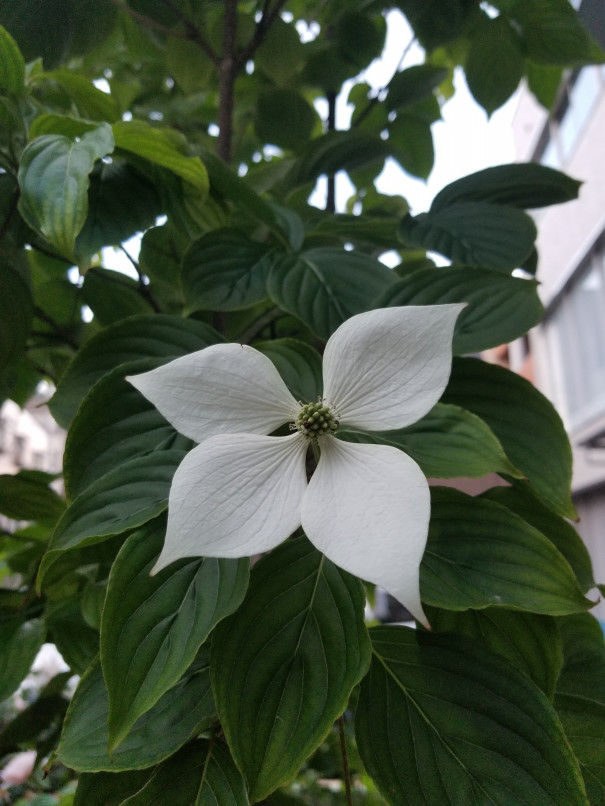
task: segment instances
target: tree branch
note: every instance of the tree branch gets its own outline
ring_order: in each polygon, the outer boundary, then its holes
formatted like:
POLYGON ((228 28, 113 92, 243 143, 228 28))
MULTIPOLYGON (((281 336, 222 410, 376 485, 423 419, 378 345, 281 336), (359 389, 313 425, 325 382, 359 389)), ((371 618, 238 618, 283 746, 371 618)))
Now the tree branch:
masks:
MULTIPOLYGON (((334 174, 329 174, 327 177, 326 211, 334 213, 336 209, 336 199, 335 195, 336 191, 334 174)), ((327 127, 328 131, 335 131, 336 127, 336 94, 332 91, 327 92, 328 112, 327 127)))
POLYGON ((224 0, 224 26, 221 58, 218 66, 219 76, 219 100, 218 117, 219 135, 217 145, 217 155, 227 164, 231 162, 232 152, 234 91, 235 78, 238 68, 235 55, 237 27, 237 0, 224 0))
POLYGON ((147 282, 145 282, 145 276, 140 267, 140 264, 128 252, 123 245, 120 245, 120 249, 128 259, 137 273, 139 281, 138 290, 142 297, 147 300, 156 313, 162 313, 163 309, 158 302, 147 282))
POLYGON ((262 12, 261 17, 257 23, 254 34, 238 58, 237 62, 239 67, 245 64, 254 54, 265 38, 272 25, 279 15, 287 0, 278 0, 273 8, 270 10, 271 0, 265 0, 264 6, 262 12))

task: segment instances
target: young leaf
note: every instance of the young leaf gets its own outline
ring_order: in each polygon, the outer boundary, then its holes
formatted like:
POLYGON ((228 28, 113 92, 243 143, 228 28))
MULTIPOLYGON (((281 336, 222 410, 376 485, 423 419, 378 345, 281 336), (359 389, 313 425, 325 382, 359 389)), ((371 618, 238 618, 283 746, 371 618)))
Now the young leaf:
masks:
POLYGON ((452 365, 452 373, 442 401, 460 405, 485 420, 501 443, 508 457, 525 475, 533 492, 559 516, 573 518, 576 514, 570 496, 572 455, 568 439, 560 417, 550 402, 528 381, 501 367, 470 358, 455 358, 452 365))
POLYGON ((67 766, 80 771, 90 772, 107 771, 119 772, 150 767, 171 755, 200 731, 214 712, 207 660, 201 655, 177 685, 170 689, 151 710, 137 721, 128 736, 110 755, 108 751, 108 698, 99 661, 95 661, 82 677, 66 715, 62 736, 57 752, 59 759, 67 766))
POLYGON ((356 738, 364 764, 388 803, 394 806, 466 806, 470 803, 495 803, 518 806, 588 806, 578 765, 555 712, 547 698, 531 680, 501 658, 455 636, 433 635, 400 627, 372 628, 373 659, 370 671, 362 683, 356 721, 356 738))
POLYGON ((23 152, 19 169, 19 183, 21 191, 19 209, 26 222, 68 258, 73 257, 76 237, 84 225, 87 216, 89 176, 95 161, 113 152, 114 144, 111 128, 107 123, 73 140, 61 135, 43 135, 30 142, 23 152))
POLYGON ((364 595, 360 582, 335 566, 312 547, 306 539, 299 538, 285 543, 260 560, 253 570, 249 592, 241 609, 214 631, 212 647, 212 680, 219 716, 234 758, 247 781, 252 802, 260 800, 294 776, 307 756, 318 746, 345 707, 352 689, 365 673, 369 658, 369 642, 363 621, 364 595))
POLYGON ((393 445, 405 451, 419 464, 426 476, 436 478, 447 478, 464 477, 477 478, 492 472, 518 477, 523 476, 509 461, 497 439, 487 425, 478 417, 456 406, 439 403, 424 417, 416 423, 401 430, 370 433, 345 429, 338 431, 338 437, 349 441, 393 445))
POLYGON ((17 97, 23 93, 25 76, 25 63, 18 46, 15 41, 6 29, 0 26, 0 91, 17 97))
POLYGON ((453 489, 434 487, 432 491, 432 512, 427 546, 421 567, 421 594, 423 601, 446 609, 457 610, 486 607, 492 605, 510 607, 530 612, 554 615, 582 612, 595 604, 583 596, 573 572, 564 558, 542 534, 505 507, 485 499, 473 498, 453 489))
POLYGON ((109 697, 109 742, 112 750, 121 743, 140 715, 146 712, 176 683, 192 662, 200 646, 217 623, 236 609, 243 599, 248 583, 248 559, 234 560, 210 558, 200 558, 172 564, 152 578, 149 573, 159 555, 165 535, 165 523, 163 519, 133 534, 123 546, 114 564, 110 575, 101 627, 101 660, 109 697))
POLYGON ((2 649, 0 656, 0 703, 14 692, 27 674, 46 636, 46 625, 42 619, 36 619, 26 620, 20 617, 11 617, 0 620, 0 645, 2 649))

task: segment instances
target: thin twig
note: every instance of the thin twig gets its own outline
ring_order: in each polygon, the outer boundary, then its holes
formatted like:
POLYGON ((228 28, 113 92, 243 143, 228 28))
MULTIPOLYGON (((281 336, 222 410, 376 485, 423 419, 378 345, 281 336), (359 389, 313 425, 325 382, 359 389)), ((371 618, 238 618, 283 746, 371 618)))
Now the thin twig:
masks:
POLYGON ((227 164, 231 163, 232 149, 234 92, 235 79, 238 67, 236 60, 237 8, 237 0, 225 0, 223 39, 221 57, 219 67, 218 85, 219 93, 218 118, 219 135, 217 142, 217 155, 227 164))
POLYGON ((140 265, 136 259, 125 249, 123 245, 120 245, 120 248, 132 265, 138 276, 139 281, 138 290, 142 297, 147 300, 156 313, 162 313, 163 309, 155 297, 151 289, 145 280, 145 276, 140 267, 140 265))
POLYGON ((347 803, 347 806, 353 806, 352 797, 350 773, 346 743, 344 717, 341 715, 338 720, 339 731, 341 752, 343 767, 343 773, 347 803))
MULTIPOLYGON (((47 313, 37 306, 34 306, 34 316, 52 327, 55 332, 56 337, 76 350, 80 347, 75 339, 68 333, 47 313)), ((53 334, 45 334, 47 337, 53 334)), ((32 334, 36 333, 33 330, 32 334)))
POLYGON ((285 315, 279 307, 275 306, 263 314, 245 330, 238 336, 238 341, 245 344, 249 343, 262 332, 262 330, 276 320, 285 315))
MULTIPOLYGON (((327 179, 326 212, 335 213, 336 207, 336 183, 334 174, 328 174, 327 179)), ((328 110, 327 128, 329 132, 336 130, 336 95, 333 91, 327 92, 328 110)))
POLYGON ((187 33, 187 38, 197 43, 200 47, 217 66, 219 63, 219 57, 209 43, 205 40, 200 31, 192 21, 171 0, 160 0, 164 6, 170 10, 183 24, 187 33))
POLYGON ((254 54, 265 38, 272 25, 279 15, 287 0, 278 0, 273 8, 270 10, 271 0, 265 0, 264 6, 259 20, 257 24, 253 35, 249 42, 238 57, 238 67, 244 65, 254 54))

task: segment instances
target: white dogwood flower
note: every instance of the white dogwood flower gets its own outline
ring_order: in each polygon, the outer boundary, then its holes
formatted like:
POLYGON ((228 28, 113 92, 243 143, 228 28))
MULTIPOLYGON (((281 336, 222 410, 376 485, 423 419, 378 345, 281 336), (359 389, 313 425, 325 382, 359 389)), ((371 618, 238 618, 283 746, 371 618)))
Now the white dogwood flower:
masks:
POLYGON ((201 556, 236 558, 269 551, 302 526, 311 543, 338 566, 387 590, 419 620, 426 623, 419 594, 419 567, 427 539, 430 504, 428 484, 418 465, 403 451, 387 445, 348 443, 336 437, 339 427, 376 431, 404 428, 426 414, 441 397, 451 370, 451 343, 455 321, 464 304, 447 305, 387 308, 362 313, 347 320, 328 340, 323 357, 324 392, 320 401, 303 405, 294 399, 270 359, 250 346, 229 343, 214 345, 128 379, 178 431, 199 443, 185 458, 175 473, 170 492, 167 535, 154 573, 181 557, 201 556), (312 443, 321 455, 309 484, 306 473, 306 453, 312 443), (287 436, 267 436, 288 421, 294 433, 287 436))

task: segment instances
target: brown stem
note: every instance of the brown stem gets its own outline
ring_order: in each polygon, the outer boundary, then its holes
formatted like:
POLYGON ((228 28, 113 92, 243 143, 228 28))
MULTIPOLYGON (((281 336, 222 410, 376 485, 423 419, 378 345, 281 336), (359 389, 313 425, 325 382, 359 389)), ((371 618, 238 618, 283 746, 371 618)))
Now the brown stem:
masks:
POLYGON ((232 153, 234 90, 235 79, 237 70, 235 51, 237 27, 237 0, 225 0, 224 27, 221 59, 219 65, 219 100, 218 117, 219 135, 217 145, 217 155, 227 164, 231 162, 232 153))
POLYGON ((48 314, 37 306, 34 306, 34 311, 35 317, 41 320, 53 328, 55 334, 60 340, 77 350, 79 345, 75 339, 68 333, 48 314))
POLYGON ((352 806, 352 797, 350 773, 346 743, 344 720, 344 717, 341 715, 338 720, 340 743, 343 766, 343 774, 345 786, 345 790, 347 802, 347 806, 352 806))

